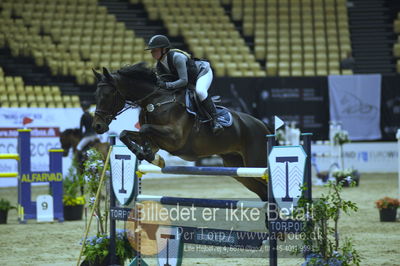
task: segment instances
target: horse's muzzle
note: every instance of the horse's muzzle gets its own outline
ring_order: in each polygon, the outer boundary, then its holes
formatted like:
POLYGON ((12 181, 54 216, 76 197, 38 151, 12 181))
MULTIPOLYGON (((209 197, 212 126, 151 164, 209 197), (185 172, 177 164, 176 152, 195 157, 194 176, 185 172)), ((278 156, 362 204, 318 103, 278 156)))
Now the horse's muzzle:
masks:
POLYGON ((108 125, 104 124, 105 123, 101 123, 97 122, 99 123, 94 123, 93 126, 94 129, 97 134, 102 134, 108 131, 109 129, 108 125))
POLYGON ((92 125, 93 128, 97 134, 102 134, 108 131, 109 129, 108 122, 104 121, 104 118, 102 116, 96 115, 95 114, 92 125))

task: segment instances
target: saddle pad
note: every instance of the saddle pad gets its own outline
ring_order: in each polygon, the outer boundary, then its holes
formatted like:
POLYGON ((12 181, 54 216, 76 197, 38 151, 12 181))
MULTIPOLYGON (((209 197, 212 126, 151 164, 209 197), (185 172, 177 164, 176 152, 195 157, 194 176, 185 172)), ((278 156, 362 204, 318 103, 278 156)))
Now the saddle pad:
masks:
MULTIPOLYGON (((216 105, 217 112, 218 116, 217 119, 220 124, 224 127, 228 127, 232 125, 233 121, 232 115, 231 115, 230 111, 226 108, 225 107, 216 105)), ((186 108, 187 112, 193 115, 202 123, 204 123, 210 121, 209 117, 205 118, 200 116, 196 111, 193 103, 190 98, 189 92, 190 91, 186 90, 186 96, 185 94, 186 104, 186 108)))

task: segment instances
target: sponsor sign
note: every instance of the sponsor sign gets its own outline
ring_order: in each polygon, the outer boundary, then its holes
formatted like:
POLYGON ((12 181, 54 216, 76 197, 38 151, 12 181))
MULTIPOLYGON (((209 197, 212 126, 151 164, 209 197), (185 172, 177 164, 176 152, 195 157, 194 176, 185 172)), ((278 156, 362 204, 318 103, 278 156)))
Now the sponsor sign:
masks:
POLYGON ((132 199, 134 195, 135 181, 136 157, 129 149, 124 146, 114 146, 111 155, 112 186, 115 196, 118 201, 120 205, 125 205, 129 204, 132 199))
POLYGON ((283 209, 287 209, 289 214, 297 204, 298 200, 302 194, 301 188, 304 183, 304 175, 306 159, 307 156, 302 146, 274 146, 268 158, 268 163, 270 170, 270 184, 272 187, 273 197, 279 208, 283 209))

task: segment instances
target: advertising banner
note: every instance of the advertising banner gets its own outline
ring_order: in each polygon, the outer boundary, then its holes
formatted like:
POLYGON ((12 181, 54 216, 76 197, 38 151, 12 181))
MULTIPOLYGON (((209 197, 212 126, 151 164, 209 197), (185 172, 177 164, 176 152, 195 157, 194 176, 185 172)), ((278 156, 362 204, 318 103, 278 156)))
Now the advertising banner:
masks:
POLYGON ((343 76, 337 75, 332 75, 328 77, 329 86, 330 108, 330 117, 331 121, 340 122, 345 130, 349 131, 349 138, 352 140, 374 140, 381 139, 380 122, 380 118, 381 80, 382 78, 380 74, 374 74, 370 75, 347 75, 343 76))
MULTIPOLYGON (((398 171, 398 152, 396 142, 361 142, 357 143, 348 143, 343 145, 344 168, 353 168, 363 173, 394 173, 398 171)), ((327 144, 320 144, 322 145, 312 144, 313 162, 313 167, 316 172, 321 171, 328 171, 333 164, 337 163, 337 159, 331 157, 331 146, 327 144)))
MULTIPOLYGON (((60 132, 68 128, 75 128, 79 127, 80 118, 83 111, 79 108, 0 108, 0 154, 17 153, 17 138, 18 134, 17 129, 26 128, 32 129, 31 134, 31 171, 49 171, 49 155, 48 150, 52 148, 58 148, 61 146, 59 140, 60 132)), ((18 163, 14 160, 0 160, 0 172, 18 172, 18 163)), ((17 178, 2 178, 0 181, 0 186, 17 186, 17 178)), ((63 158, 63 173, 67 173, 68 168, 71 164, 72 154, 70 156, 63 158)))

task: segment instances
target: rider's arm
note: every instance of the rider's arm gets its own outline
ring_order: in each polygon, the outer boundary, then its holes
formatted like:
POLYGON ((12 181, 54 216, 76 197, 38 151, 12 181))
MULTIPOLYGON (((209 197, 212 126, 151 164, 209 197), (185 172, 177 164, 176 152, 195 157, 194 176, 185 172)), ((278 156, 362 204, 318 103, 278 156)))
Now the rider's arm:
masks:
POLYGON ((179 79, 175 81, 166 83, 167 88, 169 88, 173 89, 183 87, 187 85, 188 83, 188 69, 187 71, 186 63, 188 59, 184 54, 180 53, 175 53, 173 57, 173 63, 178 73, 179 79))

